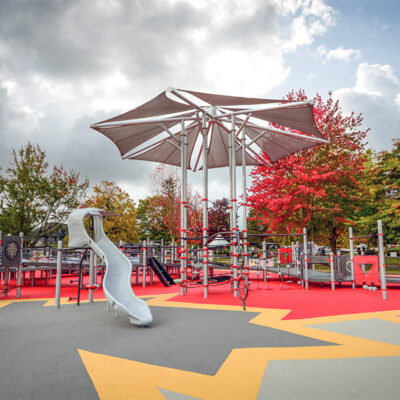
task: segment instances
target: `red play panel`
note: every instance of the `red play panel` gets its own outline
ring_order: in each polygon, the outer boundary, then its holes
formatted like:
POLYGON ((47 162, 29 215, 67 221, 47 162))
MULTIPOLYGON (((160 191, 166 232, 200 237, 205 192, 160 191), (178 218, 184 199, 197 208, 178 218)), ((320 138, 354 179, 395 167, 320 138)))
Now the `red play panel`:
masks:
POLYGON ((376 286, 380 285, 379 274, 379 267, 378 256, 373 255, 367 256, 354 256, 354 267, 355 283, 361 285, 365 284, 370 285, 374 284, 376 286), (363 272, 361 265, 372 265, 371 269, 367 272, 363 272))

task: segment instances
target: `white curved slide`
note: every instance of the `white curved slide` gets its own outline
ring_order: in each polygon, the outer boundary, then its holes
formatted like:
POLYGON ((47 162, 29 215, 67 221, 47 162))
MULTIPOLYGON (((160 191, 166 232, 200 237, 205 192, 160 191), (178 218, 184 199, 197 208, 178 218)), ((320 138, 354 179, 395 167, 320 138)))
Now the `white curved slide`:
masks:
POLYGON ((103 289, 109 305, 120 315, 127 316, 132 324, 143 326, 150 325, 153 320, 151 312, 147 304, 142 300, 137 298, 134 293, 131 286, 131 278, 132 266, 131 262, 112 242, 104 233, 102 216, 97 208, 85 208, 83 209, 76 209, 71 212, 68 218, 69 247, 91 247, 97 255, 103 258, 106 265, 106 270, 103 282, 103 289), (86 230, 84 224, 84 220, 86 216, 92 216, 94 219, 94 239, 91 239, 86 230))

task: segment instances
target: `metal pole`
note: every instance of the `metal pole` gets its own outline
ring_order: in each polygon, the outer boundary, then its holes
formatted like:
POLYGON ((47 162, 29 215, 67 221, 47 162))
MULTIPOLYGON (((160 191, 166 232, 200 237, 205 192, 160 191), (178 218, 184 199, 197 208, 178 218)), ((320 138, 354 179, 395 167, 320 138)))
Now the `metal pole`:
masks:
POLYGON ((94 272, 93 283, 96 284, 97 284, 98 265, 98 257, 96 253, 94 253, 94 266, 93 270, 94 272))
MULTIPOLYGON (((89 286, 90 288, 93 284, 94 286, 94 251, 91 249, 89 253, 89 286)), ((93 289, 89 288, 89 302, 92 303, 93 303, 93 289)))
POLYGON ((299 241, 296 241, 295 244, 295 253, 296 267, 296 271, 298 275, 300 270, 300 265, 299 248, 299 241))
MULTIPOLYGON (((229 146, 230 182, 230 190, 231 198, 230 196, 231 216, 231 231, 237 231, 236 222, 236 215, 237 217, 236 208, 236 165, 235 138, 235 119, 233 115, 231 117, 231 132, 229 136, 229 146)), ((232 233, 231 242, 231 260, 233 271, 233 283, 234 297, 238 297, 238 271, 237 242, 237 238, 232 233)))
POLYGON ((164 242, 162 238, 161 241, 161 261, 163 265, 165 262, 165 253, 164 242))
POLYGON ((145 287, 146 287, 146 277, 147 259, 147 254, 146 241, 144 241, 143 244, 142 250, 143 258, 142 262, 143 274, 143 279, 142 286, 145 287))
POLYGON ((377 223, 378 227, 378 252, 379 262, 380 276, 382 295, 382 297, 385 301, 387 298, 387 291, 386 274, 386 270, 384 254, 384 247, 383 232, 382 221, 378 219, 377 223))
POLYGON ((185 239, 187 231, 186 217, 187 195, 187 136, 185 124, 184 119, 181 122, 181 188, 181 243, 180 264, 181 280, 182 278, 181 289, 181 295, 183 296, 186 292, 186 280, 187 258, 186 240, 185 239))
MULTIPOLYGON (((149 239, 147 239, 147 250, 148 248, 147 260, 149 257, 153 257, 155 256, 154 251, 154 246, 153 248, 154 243, 152 240, 151 243, 149 239)), ((153 271, 150 267, 149 270, 150 285, 152 286, 153 284, 153 271)), ((147 269, 147 266, 146 267, 147 269)))
POLYGON ((303 236, 304 256, 304 274, 305 288, 307 291, 309 287, 308 282, 308 265, 309 261, 308 256, 308 249, 307 234, 307 230, 304 226, 303 231, 303 236))
POLYGON ((280 254, 281 256, 281 251, 279 247, 277 250, 277 257, 278 273, 280 277, 281 275, 281 259, 280 254))
POLYGON ((207 114, 203 113, 202 124, 202 132, 203 136, 202 149, 202 154, 203 168, 202 172, 203 184, 203 197, 202 201, 203 215, 202 229, 203 243, 202 254, 203 262, 203 276, 204 298, 208 298, 208 247, 207 243, 208 239, 208 227, 209 229, 208 220, 208 143, 207 134, 206 115, 207 114))
MULTIPOLYGON (((233 136, 232 131, 234 132, 235 127, 232 121, 231 131, 228 140, 228 152, 229 166, 228 170, 229 174, 229 199, 230 203, 229 204, 230 231, 232 231, 233 223, 233 210, 232 203, 231 199, 233 198, 233 193, 232 162, 232 138, 233 136)), ((234 253, 233 247, 233 243, 234 239, 232 238, 232 234, 230 234, 230 257, 231 277, 233 276, 231 283, 233 283, 233 290, 235 286, 234 284, 235 282, 233 255, 234 253)), ((231 288, 232 290, 232 285, 231 288)))
POLYGON ((242 194, 243 200, 242 204, 243 208, 243 244, 243 266, 246 286, 248 285, 249 267, 248 231, 247 218, 247 185, 246 178, 247 180, 246 171, 246 139, 245 135, 246 127, 244 126, 242 130, 242 135, 241 139, 242 151, 242 194))
POLYGON ((330 270, 331 284, 331 288, 333 292, 335 289, 335 283, 334 266, 334 256, 333 252, 330 252, 329 260, 330 266, 330 270))
POLYGON ((350 257, 350 262, 351 272, 352 284, 352 288, 355 289, 355 280, 354 261, 354 242, 353 231, 352 227, 349 227, 349 237, 350 257))
POLYGON ((20 237, 20 244, 21 250, 19 268, 18 266, 17 281, 17 298, 20 298, 21 296, 21 291, 22 271, 22 266, 23 262, 22 260, 23 256, 24 240, 24 233, 22 232, 21 231, 19 235, 20 237))
POLYGON ((62 241, 58 241, 57 252, 57 262, 56 283, 55 304, 55 308, 60 308, 60 304, 61 284, 62 264, 61 262, 62 256, 62 241))
POLYGON ((266 282, 267 262, 267 252, 266 241, 263 241, 262 244, 263 263, 263 274, 264 282, 266 282))

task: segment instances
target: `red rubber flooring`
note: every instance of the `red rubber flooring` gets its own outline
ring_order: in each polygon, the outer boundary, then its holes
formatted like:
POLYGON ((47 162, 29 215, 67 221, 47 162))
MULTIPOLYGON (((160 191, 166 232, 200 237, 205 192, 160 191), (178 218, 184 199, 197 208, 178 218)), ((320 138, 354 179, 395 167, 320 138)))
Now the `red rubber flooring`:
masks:
MULTIPOLYGON (((323 287, 319 284, 311 284, 308 292, 294 281, 290 285, 286 283, 281 284, 279 280, 273 278, 267 285, 261 278, 258 282, 256 275, 252 273, 250 288, 246 303, 246 307, 270 308, 292 310, 284 319, 298 319, 370 312, 396 310, 400 309, 400 286, 388 286, 388 300, 383 300, 381 290, 371 291, 360 288, 353 290, 350 285, 336 286, 336 290, 332 292, 328 284, 323 287)), ((204 299, 202 286, 189 287, 186 296, 180 296, 180 286, 163 287, 155 276, 152 287, 148 278, 146 288, 141 284, 136 285, 132 276, 132 287, 137 296, 149 296, 157 294, 177 293, 168 301, 177 302, 184 302, 202 304, 213 304, 241 306, 241 299, 233 297, 229 283, 209 287, 209 294, 208 299, 204 299)), ((55 294, 55 278, 51 279, 45 286, 45 280, 40 278, 38 272, 32 288, 29 279, 21 290, 21 299, 54 298, 55 294)), ((77 280, 77 276, 63 276, 62 281, 61 297, 77 297, 77 282, 70 283, 70 279, 77 280)), ((16 289, 12 289, 7 297, 1 296, 0 300, 10 300, 16 298, 16 289)), ((94 299, 105 299, 104 293, 101 288, 94 292, 94 299)), ((88 300, 88 290, 81 290, 81 301, 88 300)), ((88 283, 88 276, 84 276, 84 284, 88 283)), ((12 281, 11 285, 16 283, 12 281)))

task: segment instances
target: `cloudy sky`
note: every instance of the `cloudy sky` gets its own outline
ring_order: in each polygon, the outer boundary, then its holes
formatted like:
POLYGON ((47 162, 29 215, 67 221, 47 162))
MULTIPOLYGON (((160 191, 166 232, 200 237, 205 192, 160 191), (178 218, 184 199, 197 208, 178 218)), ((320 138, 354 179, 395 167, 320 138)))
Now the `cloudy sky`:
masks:
MULTIPOLYGON (((292 89, 304 88, 311 98, 317 91, 325 97, 330 90, 340 100, 345 112, 353 110, 364 113, 366 127, 370 127, 369 146, 378 150, 391 149, 391 138, 400 137, 400 79, 398 42, 400 38, 400 1, 396 0, 22 0, 0 0, 0 166, 7 166, 12 147, 18 148, 29 140, 37 143, 46 150, 49 161, 79 171, 94 184, 104 179, 115 181, 130 193, 136 201, 152 192, 148 176, 155 164, 138 161, 122 161, 117 148, 105 137, 89 128, 91 124, 136 107, 171 86, 214 93, 279 98, 292 89)), ((211 171, 210 199, 228 195, 227 180, 228 170, 211 171)), ((189 183, 200 190, 201 172, 189 175, 189 183)))

